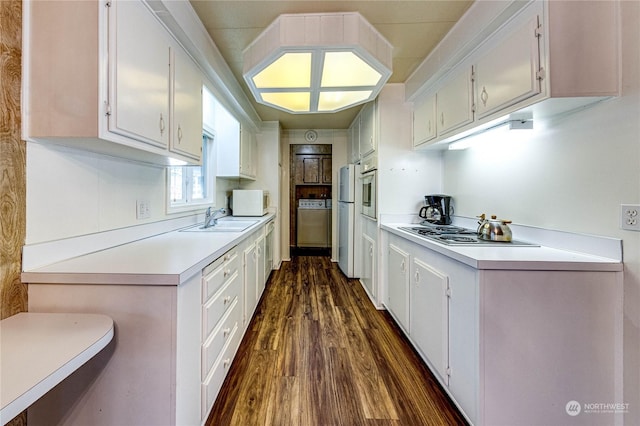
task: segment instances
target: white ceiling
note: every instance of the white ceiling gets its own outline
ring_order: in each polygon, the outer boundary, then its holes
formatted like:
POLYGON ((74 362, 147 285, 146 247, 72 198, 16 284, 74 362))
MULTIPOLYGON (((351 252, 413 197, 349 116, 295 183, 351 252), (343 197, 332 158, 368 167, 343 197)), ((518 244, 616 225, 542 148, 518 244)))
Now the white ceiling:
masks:
POLYGON ((393 74, 388 82, 404 82, 470 6, 473 0, 432 0, 386 1, 373 0, 363 1, 323 1, 307 0, 285 1, 266 1, 260 0, 246 1, 189 0, 193 7, 256 110, 263 121, 280 121, 284 129, 298 129, 347 128, 361 107, 360 105, 335 114, 290 114, 256 103, 242 78, 242 51, 279 15, 285 13, 309 13, 358 11, 393 45, 393 74))

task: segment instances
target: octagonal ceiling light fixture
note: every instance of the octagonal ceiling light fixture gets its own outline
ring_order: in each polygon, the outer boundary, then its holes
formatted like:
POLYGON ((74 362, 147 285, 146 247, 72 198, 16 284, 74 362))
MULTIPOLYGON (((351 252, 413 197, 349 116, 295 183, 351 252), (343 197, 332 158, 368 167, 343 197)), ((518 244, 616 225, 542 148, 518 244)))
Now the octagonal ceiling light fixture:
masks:
POLYGON ((378 31, 357 12, 342 13, 290 14, 281 15, 244 50, 243 76, 257 102, 294 114, 313 113, 333 113, 374 99, 392 74, 392 46, 378 31))

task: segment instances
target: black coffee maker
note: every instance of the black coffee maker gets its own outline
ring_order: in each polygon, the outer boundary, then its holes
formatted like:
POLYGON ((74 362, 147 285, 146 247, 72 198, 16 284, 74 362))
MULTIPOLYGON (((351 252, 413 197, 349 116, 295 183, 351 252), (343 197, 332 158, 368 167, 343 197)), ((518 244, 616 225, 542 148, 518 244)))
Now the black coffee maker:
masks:
POLYGON ((434 194, 424 196, 425 202, 425 206, 420 209, 419 216, 427 222, 438 225, 449 225, 452 223, 451 216, 453 213, 453 207, 451 203, 452 197, 444 194, 434 194))

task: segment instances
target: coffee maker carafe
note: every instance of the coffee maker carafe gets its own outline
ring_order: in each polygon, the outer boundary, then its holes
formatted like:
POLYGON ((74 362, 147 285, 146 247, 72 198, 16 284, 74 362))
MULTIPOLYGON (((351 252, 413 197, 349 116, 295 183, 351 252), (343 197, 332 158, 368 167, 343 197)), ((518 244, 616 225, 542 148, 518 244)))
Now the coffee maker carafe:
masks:
POLYGON ((427 195, 424 197, 425 201, 425 206, 420 209, 419 216, 431 224, 444 225, 449 225, 452 223, 451 216, 453 213, 453 207, 451 203, 451 196, 440 194, 436 194, 432 195, 427 195))

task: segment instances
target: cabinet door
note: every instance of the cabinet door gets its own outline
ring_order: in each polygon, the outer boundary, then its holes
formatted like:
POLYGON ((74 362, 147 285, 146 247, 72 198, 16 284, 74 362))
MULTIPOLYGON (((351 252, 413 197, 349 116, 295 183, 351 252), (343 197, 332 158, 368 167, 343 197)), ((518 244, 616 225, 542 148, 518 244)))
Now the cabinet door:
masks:
POLYGON ((169 34, 144 3, 140 1, 119 1, 111 3, 112 17, 109 30, 110 98, 111 111, 109 116, 108 125, 110 131, 164 148, 168 146, 169 134, 170 49, 171 39, 169 34))
POLYGON ((410 318, 410 335, 416 344, 448 386, 449 380, 447 372, 449 364, 448 350, 449 346, 448 331, 448 277, 420 260, 414 258, 411 271, 412 275, 410 318))
POLYGON ((452 76, 438 92, 436 101, 437 107, 437 131, 439 136, 447 133, 469 123, 473 122, 473 95, 472 88, 471 67, 470 67, 452 76))
POLYGON ((538 27, 538 16, 533 16, 527 22, 522 23, 509 34, 505 35, 500 34, 499 42, 490 50, 482 55, 476 63, 475 69, 476 87, 476 112, 479 119, 537 94, 541 92, 541 83, 538 78, 539 64, 539 38, 535 35, 538 27))
POLYGON ((222 106, 216 105, 214 119, 215 123, 217 155, 217 176, 222 177, 240 177, 240 163, 241 129, 239 121, 226 110, 222 106))
POLYGON ((362 272, 360 280, 371 296, 375 298, 375 270, 376 248, 376 244, 374 240, 366 234, 362 234, 362 242, 361 240, 362 248, 362 272))
POLYGON ((363 158, 367 155, 375 151, 376 147, 375 120, 375 105, 374 101, 369 103, 365 104, 360 113, 360 121, 359 148, 360 158, 363 158))
POLYGON ((349 145, 350 149, 350 154, 349 156, 351 164, 355 164, 361 159, 359 143, 360 139, 360 115, 358 115, 351 124, 349 137, 350 137, 349 145))
POLYGON ((244 177, 255 178, 257 174, 256 160, 257 158, 257 142, 255 134, 247 129, 243 128, 241 130, 240 155, 240 175, 244 177))
POLYGON ((321 180, 322 184, 332 184, 332 157, 321 157, 321 180))
POLYGON ((431 95, 415 103, 413 115, 413 146, 417 147, 436 138, 436 95, 431 95))
POLYGON ((248 324, 252 317, 257 303, 257 253, 256 244, 254 243, 245 249, 243 253, 244 263, 243 261, 244 289, 245 298, 244 305, 244 325, 248 324))
POLYGON ((180 47, 174 47, 174 83, 173 128, 170 149, 200 161, 202 151, 203 108, 202 85, 201 72, 191 58, 180 47))
POLYGON ((275 226, 274 222, 270 222, 266 227, 265 248, 265 280, 268 280, 270 273, 273 268, 274 258, 274 230, 275 226))
POLYGON ((409 294, 410 282, 409 271, 410 265, 409 258, 409 254, 390 243, 388 255, 388 307, 396 319, 405 330, 409 330, 409 294))
POLYGON ((303 158, 302 162, 303 176, 303 183, 307 184, 311 184, 320 183, 320 157, 311 158, 307 158, 303 158))
POLYGON ((256 274, 257 284, 256 283, 257 290, 256 303, 260 298, 264 290, 266 281, 265 268, 266 261, 265 250, 265 240, 264 233, 256 239, 256 246, 257 270, 256 274))

